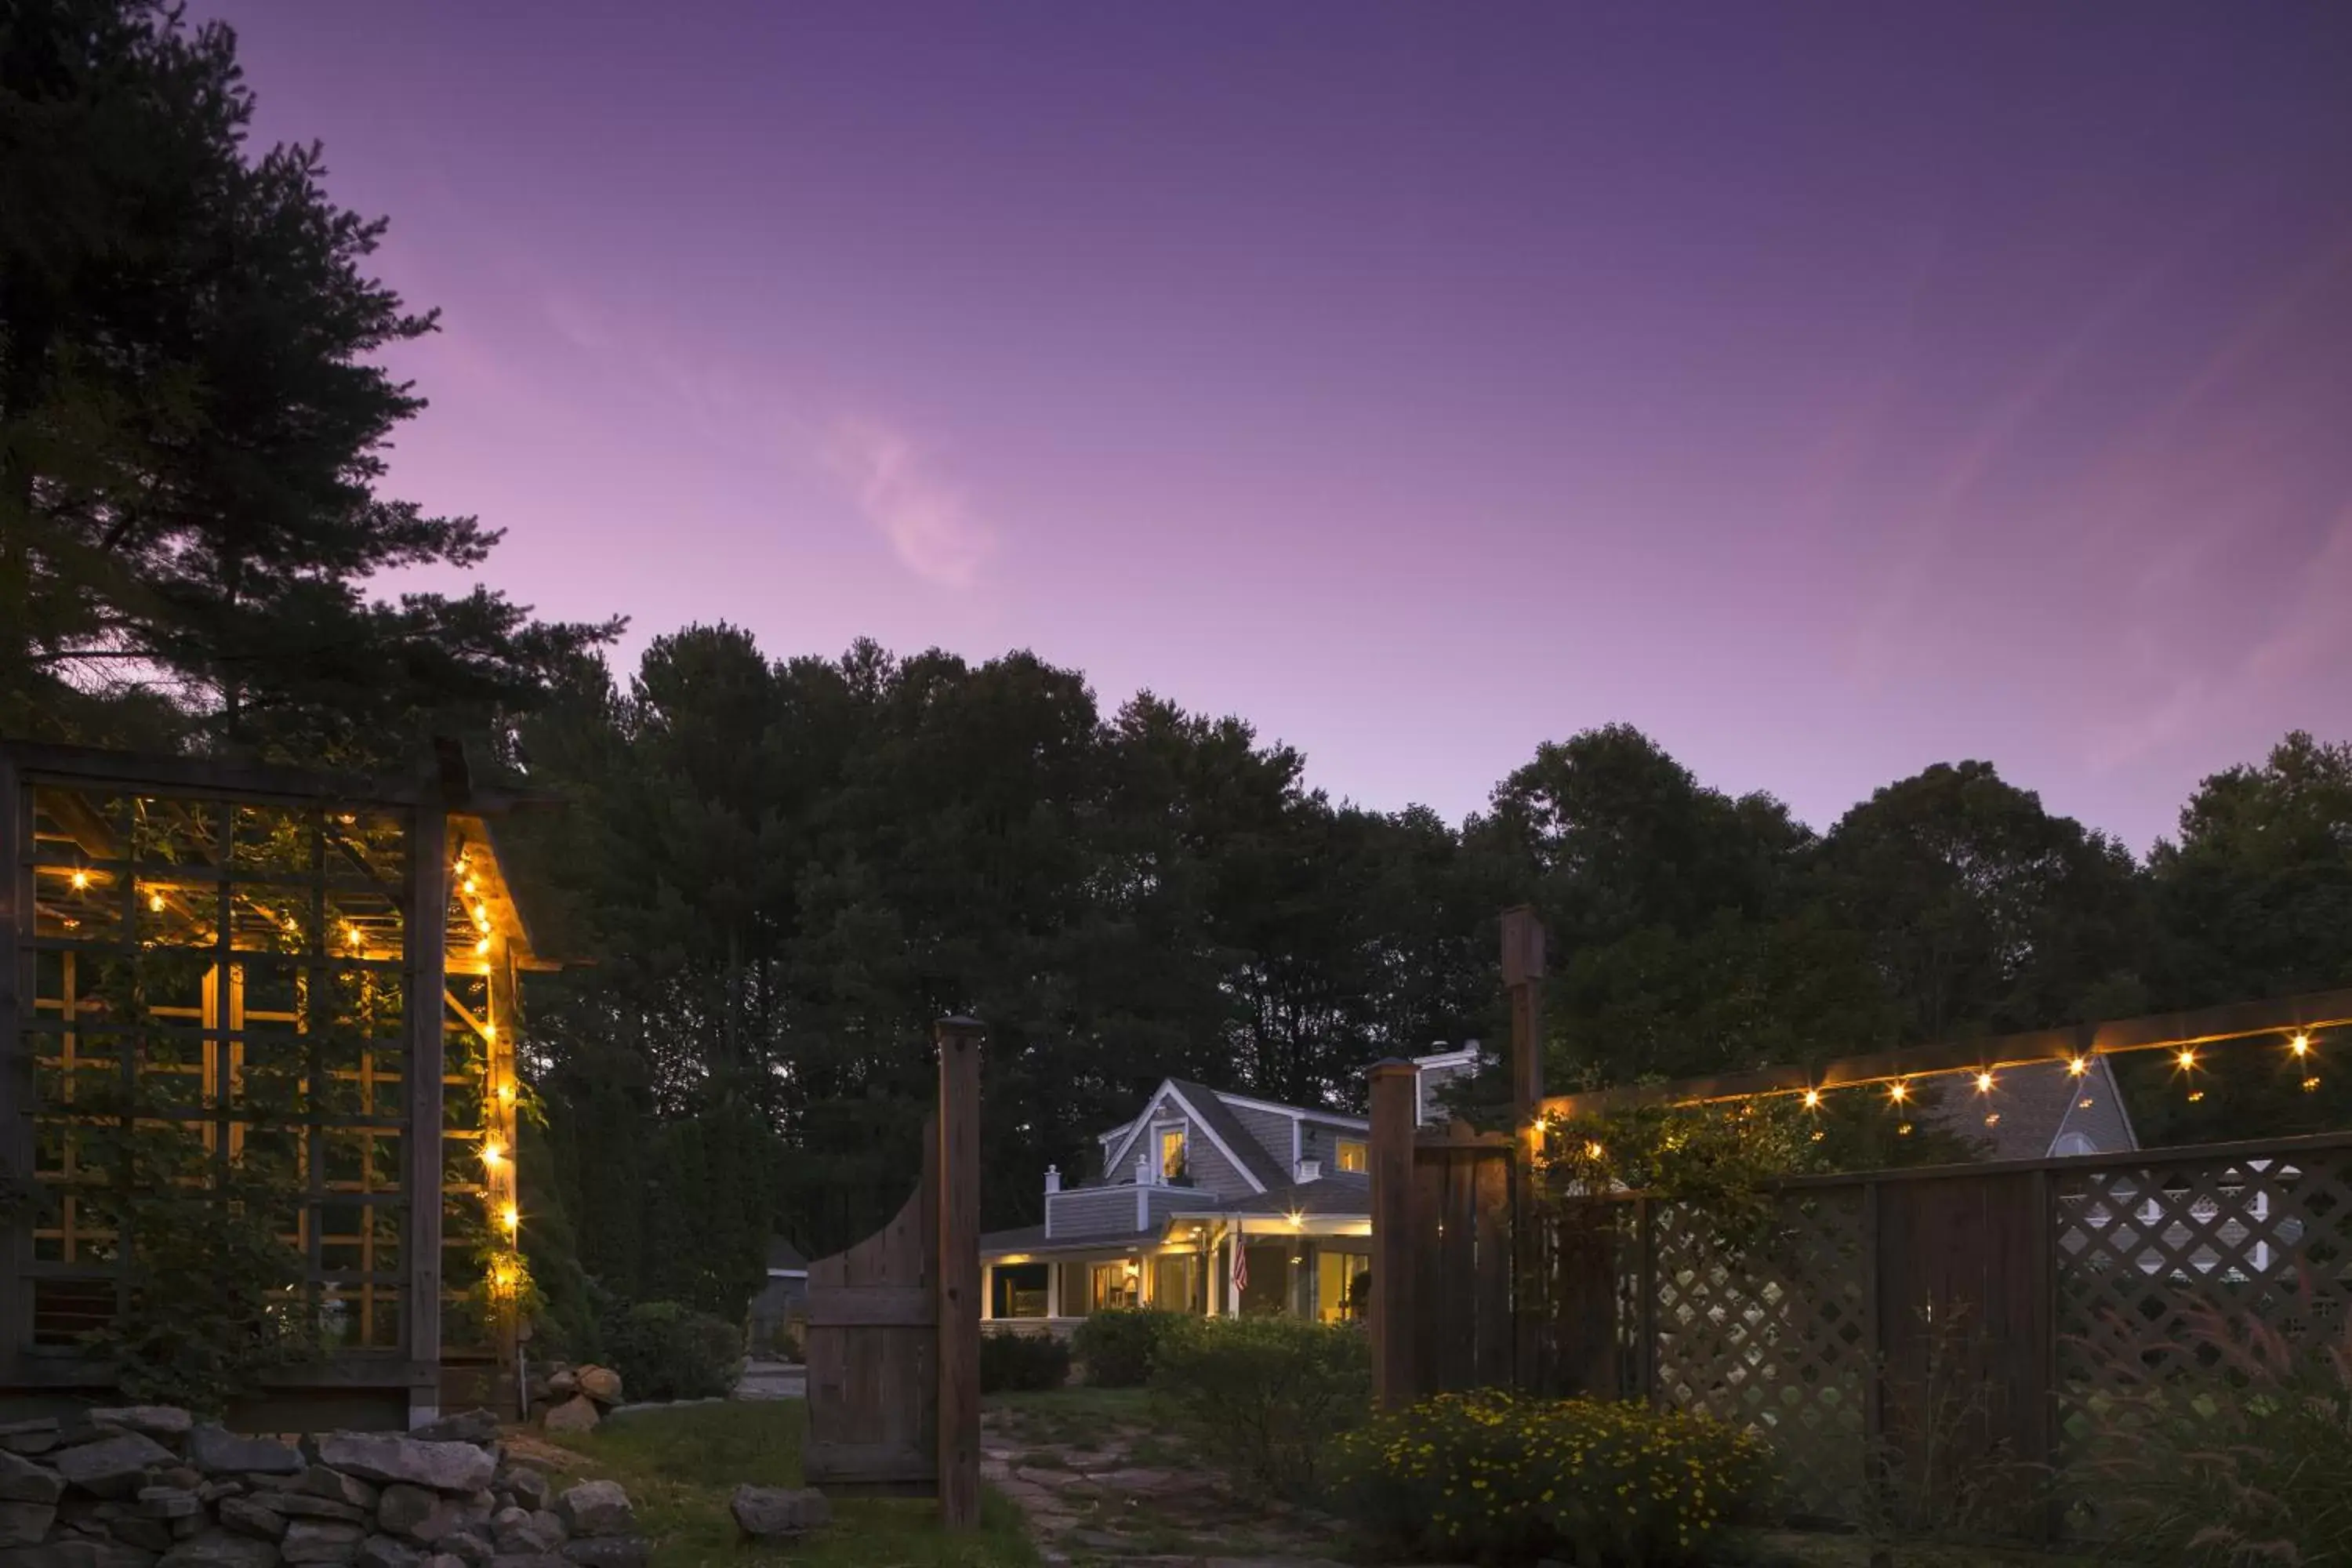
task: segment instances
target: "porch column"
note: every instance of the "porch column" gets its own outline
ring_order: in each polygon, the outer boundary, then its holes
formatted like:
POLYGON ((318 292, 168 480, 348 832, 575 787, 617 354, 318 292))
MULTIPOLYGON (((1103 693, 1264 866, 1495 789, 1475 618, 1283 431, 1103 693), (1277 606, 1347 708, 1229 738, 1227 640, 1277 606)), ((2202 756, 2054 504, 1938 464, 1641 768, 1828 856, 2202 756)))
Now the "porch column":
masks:
POLYGON ((995 1265, 984 1263, 982 1269, 981 1318, 982 1321, 991 1321, 993 1317, 995 1265))
POLYGON ((1060 1316, 1060 1290, 1062 1268, 1059 1263, 1049 1261, 1047 1265, 1046 1316, 1050 1320, 1060 1316))
POLYGON ((1246 1258, 1246 1220, 1237 1218, 1233 1230, 1229 1233, 1227 1263, 1225 1272, 1226 1316, 1236 1318, 1240 1316, 1242 1309, 1241 1292, 1234 1288, 1234 1278, 1236 1261, 1246 1258))

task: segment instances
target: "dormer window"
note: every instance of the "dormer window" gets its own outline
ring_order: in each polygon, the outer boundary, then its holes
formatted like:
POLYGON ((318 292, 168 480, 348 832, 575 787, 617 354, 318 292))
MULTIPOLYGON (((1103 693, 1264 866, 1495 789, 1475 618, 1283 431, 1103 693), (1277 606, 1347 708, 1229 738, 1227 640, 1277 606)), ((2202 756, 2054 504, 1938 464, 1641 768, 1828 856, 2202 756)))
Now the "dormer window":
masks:
POLYGON ((1180 1124, 1155 1128, 1159 1148, 1158 1168, 1161 1181, 1172 1184, 1181 1181, 1188 1173, 1186 1128, 1180 1124))
POLYGON ((1368 1171, 1368 1148, 1366 1141, 1343 1137, 1335 1140, 1334 1169, 1339 1173, 1363 1173, 1368 1171))

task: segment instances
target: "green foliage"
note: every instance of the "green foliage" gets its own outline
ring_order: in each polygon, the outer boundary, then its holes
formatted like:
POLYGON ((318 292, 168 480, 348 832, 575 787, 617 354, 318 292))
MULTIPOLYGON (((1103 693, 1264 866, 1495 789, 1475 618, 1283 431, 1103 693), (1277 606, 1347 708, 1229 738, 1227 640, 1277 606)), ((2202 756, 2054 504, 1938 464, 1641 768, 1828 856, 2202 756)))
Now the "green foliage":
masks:
POLYGON ((1599 1194, 1621 1187, 1696 1205, 1707 1214, 1725 1240, 1738 1247, 1763 1240, 1778 1207, 1765 1184, 1779 1177, 1827 1167, 1816 1120, 1793 1100, 1768 1100, 1682 1108, 1645 1107, 1600 1117, 1546 1120, 1541 1154, 1547 1192, 1562 1196, 1599 1194))
POLYGON ((1139 1387, 1149 1383, 1163 1340, 1189 1319, 1187 1314, 1149 1310, 1118 1310, 1096 1312, 1082 1321, 1076 1331, 1072 1347, 1090 1385, 1105 1387, 1139 1387))
POLYGON ((2200 1306, 2189 1310, 2181 1342, 2199 1371, 2150 1370, 2128 1331, 2094 1333, 2085 1348, 2097 1366, 2104 1396, 2092 1404, 2087 1455, 2066 1477, 2095 1525, 2111 1533, 2119 1558, 2196 1568, 2233 1568, 2258 1563, 2327 1568, 2352 1563, 2352 1324, 2323 1332, 2318 1314, 2305 1310, 2305 1336, 2292 1338, 2252 1317, 2200 1306))
POLYGON ((1667 1568, 1719 1561, 1726 1532, 1755 1514, 1772 1479, 1771 1457, 1760 1437, 1704 1416, 1591 1400, 1538 1400, 1490 1394, 1443 1394, 1377 1418, 1339 1444, 1333 1490, 1335 1506, 1386 1549, 1412 1559, 1519 1563, 1549 1558, 1600 1568, 1667 1568))
POLYGON ((616 1309, 603 1323, 603 1340, 613 1368, 621 1374, 625 1394, 633 1401, 663 1401, 713 1397, 730 1394, 741 1371, 744 1356, 741 1332, 734 1324, 672 1301, 635 1302, 616 1309))
POLYGON ((320 1302, 305 1293, 305 1258, 280 1232, 303 1195, 290 1163, 256 1154, 219 1167, 198 1142, 180 1130, 141 1124, 92 1135, 88 1157, 121 1177, 111 1204, 128 1241, 121 1312, 90 1340, 91 1348, 118 1366, 122 1393, 135 1401, 177 1405, 216 1416, 237 1396, 250 1393, 269 1372, 313 1358, 328 1337, 320 1302))
POLYGON ((1183 1319, 1162 1338, 1150 1386, 1156 1400, 1198 1453, 1250 1489, 1293 1500, 1313 1496, 1334 1439, 1367 1418, 1371 1389, 1369 1342, 1360 1329, 1271 1317, 1183 1319))
POLYGON ((1072 1360, 1071 1348, 1057 1336, 1045 1332, 992 1331, 982 1334, 979 1365, 980 1386, 983 1394, 1041 1391, 1060 1388, 1068 1381, 1072 1360))

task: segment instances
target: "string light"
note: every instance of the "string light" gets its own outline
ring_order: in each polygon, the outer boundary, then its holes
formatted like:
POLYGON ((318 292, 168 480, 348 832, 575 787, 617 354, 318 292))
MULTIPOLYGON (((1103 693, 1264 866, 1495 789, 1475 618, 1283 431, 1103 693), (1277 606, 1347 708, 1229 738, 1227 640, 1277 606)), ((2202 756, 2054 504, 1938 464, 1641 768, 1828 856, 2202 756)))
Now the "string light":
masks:
POLYGON ((501 1083, 497 1089, 497 1097, 502 1106, 511 1106, 516 1100, 516 1089, 511 1083, 501 1083))
POLYGON ((1822 1095, 1820 1089, 1808 1088, 1803 1093, 1803 1105, 1808 1110, 1818 1110, 1822 1102, 1822 1095))
POLYGON ((159 891, 150 893, 148 903, 151 912, 162 913, 165 907, 164 896, 159 891))
POLYGON ((502 1144, 495 1140, 485 1141, 481 1150, 481 1157, 485 1164, 494 1169, 502 1164, 506 1158, 506 1152, 502 1144))
POLYGON ((1983 1070, 1976 1075, 1975 1085, 1979 1093, 1990 1093, 1995 1086, 1995 1076, 1990 1070, 1983 1070))
POLYGON ((483 955, 488 952, 490 945, 488 939, 485 937, 476 942, 474 951, 477 955, 483 955))
POLYGON ((2311 1049, 2309 1037, 2306 1033, 2298 1032, 2288 1042, 2289 1051, 2298 1058, 2306 1057, 2311 1049))
POLYGON ((1904 1103, 1908 1099, 1909 1091, 1907 1084, 1899 1080, 1891 1084, 1888 1090, 1891 1100, 1897 1104, 1904 1103))
POLYGON ((2189 1047, 2182 1047, 2176 1055, 2176 1063, 2178 1069, 2185 1071, 2195 1069, 2199 1064, 2195 1049, 2189 1047))
POLYGON ((2302 1089, 2307 1092, 2314 1092, 2319 1088, 2320 1079, 2315 1075, 2305 1078, 2302 1081, 2302 1089))
POLYGON ((500 1214, 501 1224, 510 1237, 518 1233, 520 1221, 519 1210, 514 1204, 509 1203, 504 1205, 500 1214))
POLYGON ((1588 1159, 1598 1161, 1604 1155, 1604 1146, 1597 1141, 1591 1141, 1585 1146, 1585 1153, 1588 1159))
POLYGON ((89 874, 86 870, 76 868, 70 875, 69 880, 73 889, 77 890, 85 890, 89 887, 90 881, 89 874))

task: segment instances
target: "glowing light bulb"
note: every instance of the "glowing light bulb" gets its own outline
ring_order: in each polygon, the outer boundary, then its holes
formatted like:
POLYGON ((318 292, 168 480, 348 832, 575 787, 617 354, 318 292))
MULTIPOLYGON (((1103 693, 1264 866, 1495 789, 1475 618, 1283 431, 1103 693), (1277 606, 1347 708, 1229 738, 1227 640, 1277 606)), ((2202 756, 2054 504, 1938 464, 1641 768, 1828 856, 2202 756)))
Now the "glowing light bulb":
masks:
POLYGON ((149 897, 148 905, 152 912, 161 913, 165 909, 165 900, 163 895, 160 892, 152 892, 149 897))
POLYGON ((363 935, 360 928, 353 924, 346 924, 345 934, 347 945, 355 950, 363 946, 363 935))
POLYGON ((497 1026, 493 1023, 486 1023, 482 1027, 481 1034, 486 1042, 495 1043, 497 1037, 497 1026))
POLYGON ((488 939, 485 937, 477 942, 474 948, 475 954, 481 955, 488 953, 490 944, 488 939))
POLYGON ((464 890, 468 893, 472 893, 478 890, 478 879, 470 875, 463 879, 462 886, 464 890))
POLYGON ((2078 1078, 2084 1076, 2089 1069, 2089 1060, 2086 1057, 2078 1056, 2070 1059, 2067 1064, 2067 1069, 2070 1075, 2078 1078))
POLYGON ((485 1142, 481 1150, 481 1157, 485 1164, 494 1168, 503 1163, 506 1158, 506 1152, 501 1143, 493 1140, 485 1142))
POLYGON ((519 1229, 520 1219, 519 1211, 514 1204, 507 1204, 502 1209, 500 1215, 501 1224, 510 1236, 519 1229))
POLYGON ((1821 1091, 1816 1089, 1808 1089, 1803 1095, 1803 1106, 1809 1110, 1817 1110, 1820 1106, 1822 1099, 1821 1091))
POLYGON ((2183 1048, 2177 1053, 2176 1059, 2177 1067, 2182 1070, 2192 1070, 2198 1066, 2196 1054, 2193 1048, 2183 1048))
POLYGON ((1989 1093, 1995 1086, 1995 1075, 1990 1071, 1981 1071, 1976 1076, 1975 1084, 1979 1093, 1989 1093))
POLYGON ((2292 1054, 2299 1058, 2306 1056, 2310 1049, 2310 1042, 2307 1033, 2297 1033, 2289 1040, 2289 1048, 2292 1054))
POLYGON ((78 890, 85 890, 89 887, 90 879, 88 871, 77 868, 71 873, 69 879, 72 888, 78 890))
POLYGON ((1591 1141, 1585 1146, 1585 1153, 1588 1158, 1593 1160, 1600 1160, 1604 1155, 1604 1146, 1597 1141, 1591 1141))
POLYGON ((1899 1105, 1907 1100, 1909 1091, 1906 1084, 1898 1081, 1889 1086, 1889 1094, 1892 1100, 1899 1105))

